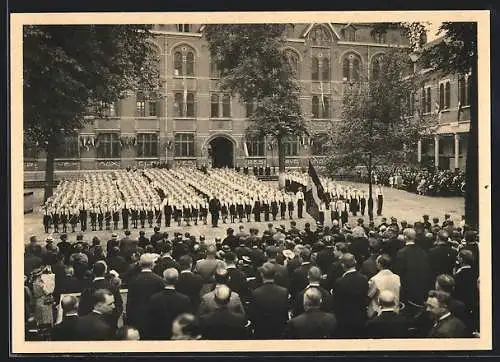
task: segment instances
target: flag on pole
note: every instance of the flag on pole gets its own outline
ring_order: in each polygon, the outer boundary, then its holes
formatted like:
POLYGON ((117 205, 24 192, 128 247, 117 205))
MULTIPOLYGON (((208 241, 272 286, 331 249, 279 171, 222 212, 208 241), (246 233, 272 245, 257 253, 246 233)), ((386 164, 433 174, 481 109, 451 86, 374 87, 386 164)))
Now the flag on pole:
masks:
POLYGON ((435 104, 435 110, 438 115, 438 119, 440 122, 441 118, 441 110, 440 106, 436 101, 435 104))
POLYGON ((324 198, 324 191, 323 187, 314 167, 309 159, 308 176, 308 183, 306 187, 306 192, 304 196, 306 203, 306 211, 317 221, 319 217, 319 206, 321 202, 324 198))

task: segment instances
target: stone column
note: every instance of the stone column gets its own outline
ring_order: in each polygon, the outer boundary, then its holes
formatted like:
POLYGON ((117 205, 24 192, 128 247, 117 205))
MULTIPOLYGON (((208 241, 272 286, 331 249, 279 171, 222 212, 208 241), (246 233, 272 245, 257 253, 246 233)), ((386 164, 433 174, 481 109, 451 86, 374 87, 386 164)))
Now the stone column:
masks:
POLYGON ((459 168, 459 149, 460 135, 457 133, 455 133, 454 136, 454 152, 455 150, 454 157, 454 167, 455 169, 459 168))
POLYGON ((439 135, 436 134, 434 137, 434 164, 436 169, 439 168, 439 135))

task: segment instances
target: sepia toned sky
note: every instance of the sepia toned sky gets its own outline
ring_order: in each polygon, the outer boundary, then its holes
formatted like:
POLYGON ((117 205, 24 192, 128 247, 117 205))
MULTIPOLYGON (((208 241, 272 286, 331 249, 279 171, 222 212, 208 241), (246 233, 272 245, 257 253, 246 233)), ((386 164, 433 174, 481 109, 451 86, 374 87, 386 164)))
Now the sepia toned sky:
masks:
POLYGON ((430 23, 428 27, 427 37, 427 41, 429 42, 437 38, 438 37, 437 32, 439 28, 439 26, 443 23, 439 22, 433 22, 435 23, 430 23))

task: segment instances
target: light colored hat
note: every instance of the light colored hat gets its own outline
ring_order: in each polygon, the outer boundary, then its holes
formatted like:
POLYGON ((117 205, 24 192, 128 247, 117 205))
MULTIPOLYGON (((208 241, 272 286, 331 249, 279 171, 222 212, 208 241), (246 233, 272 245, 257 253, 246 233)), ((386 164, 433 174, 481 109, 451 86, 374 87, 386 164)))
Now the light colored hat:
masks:
POLYGON ((286 249, 282 251, 282 254, 288 259, 293 259, 295 257, 295 253, 293 251, 286 249))

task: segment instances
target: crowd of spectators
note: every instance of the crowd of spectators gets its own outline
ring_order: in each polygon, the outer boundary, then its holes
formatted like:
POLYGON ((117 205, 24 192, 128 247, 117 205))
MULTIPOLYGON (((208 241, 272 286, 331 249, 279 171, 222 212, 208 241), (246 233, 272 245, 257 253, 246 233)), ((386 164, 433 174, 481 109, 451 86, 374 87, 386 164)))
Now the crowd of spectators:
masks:
POLYGON ((301 231, 292 219, 289 226, 269 224, 266 230, 250 229, 248 233, 242 224, 236 232, 230 227, 224 239, 208 240, 185 233, 166 234, 156 227, 150 236, 142 229, 137 236, 126 230, 122 239, 114 232, 110 240, 85 240, 85 234, 78 234, 76 240, 68 240, 68 234, 60 234, 60 241, 49 238, 42 242, 32 237, 24 252, 26 339, 53 340, 160 340, 183 339, 395 338, 471 337, 479 333, 479 272, 478 233, 465 225, 456 225, 448 218, 441 222, 426 215, 413 223, 383 218, 380 224, 366 226, 361 217, 355 225, 333 223, 333 227, 306 224, 301 231))

